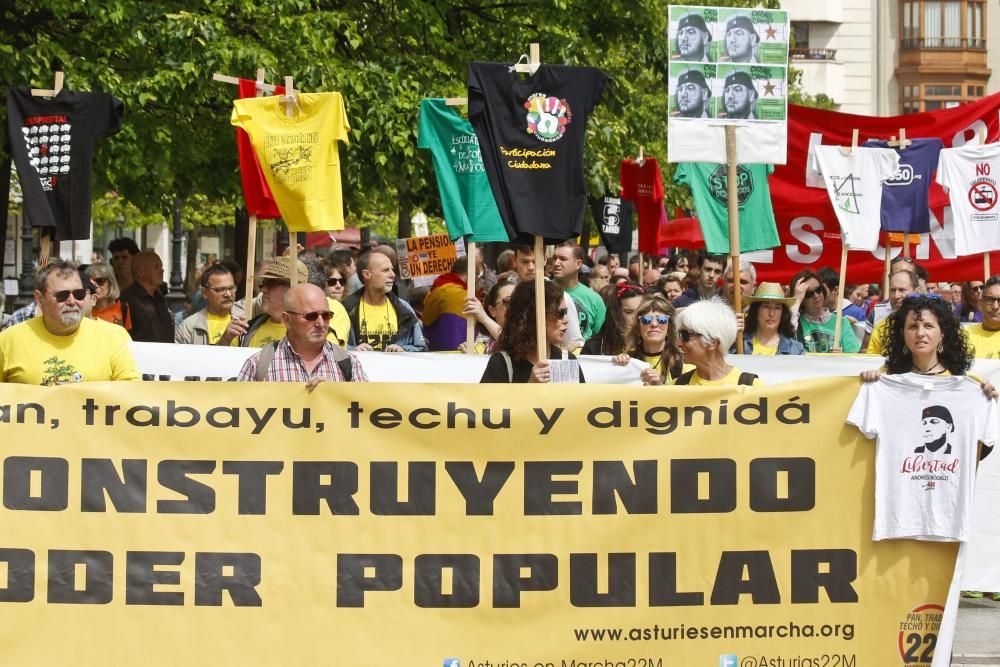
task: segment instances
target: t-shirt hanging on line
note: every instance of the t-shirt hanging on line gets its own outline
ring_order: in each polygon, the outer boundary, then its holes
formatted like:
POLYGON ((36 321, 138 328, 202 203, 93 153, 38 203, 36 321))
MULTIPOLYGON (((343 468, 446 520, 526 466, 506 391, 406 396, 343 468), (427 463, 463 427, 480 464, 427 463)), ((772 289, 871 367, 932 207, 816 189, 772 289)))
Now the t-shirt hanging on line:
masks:
POLYGON ((816 145, 813 149, 821 172, 825 179, 826 188, 843 234, 843 240, 849 250, 875 250, 879 239, 883 182, 896 174, 899 168, 899 158, 896 152, 890 149, 870 148, 859 147, 846 154, 837 146, 816 145))
POLYGON ((602 244, 610 254, 628 253, 631 249, 632 241, 632 215, 634 207, 628 200, 612 195, 606 196, 592 200, 592 211, 602 244))
POLYGON ((469 116, 479 139, 483 160, 497 205, 511 241, 530 244, 537 235, 543 237, 548 244, 561 242, 580 235, 586 206, 586 192, 584 182, 584 140, 587 120, 603 91, 607 76, 597 68, 541 64, 534 74, 524 77, 509 65, 494 63, 470 63, 468 78, 469 116))
MULTIPOLYGON (((249 136, 243 128, 236 127, 237 143, 244 197, 248 214, 255 215, 259 220, 280 218, 281 214, 268 185, 249 136)), ((239 98, 255 98, 257 81, 253 80, 239 79, 239 98)), ((285 91, 284 86, 275 86, 274 95, 283 95, 285 91)))
POLYGON ((475 242, 507 242, 508 238, 484 168, 478 139, 472 126, 441 98, 421 99, 418 146, 431 152, 448 233, 453 241, 463 237, 475 242))
POLYGON ((931 377, 909 373, 883 376, 879 382, 864 383, 847 417, 847 423, 857 426, 867 438, 877 438, 876 460, 874 540, 891 539, 912 539, 946 541, 968 541, 971 531, 971 516, 978 442, 992 448, 997 438, 997 403, 986 398, 979 383, 964 377, 931 377))
MULTIPOLYGON (((904 150, 893 148, 900 156, 900 166, 896 174, 883 185, 881 220, 883 230, 893 232, 926 233, 930 232, 929 221, 929 189, 932 176, 938 162, 939 152, 944 146, 939 138, 913 139, 912 144, 904 150)), ((882 140, 869 140, 864 143, 864 147, 890 148, 887 142, 882 140)))
POLYGON ((651 157, 646 157, 641 164, 631 159, 622 160, 620 164, 620 182, 623 198, 633 202, 637 208, 638 226, 638 251, 650 255, 658 255, 660 246, 659 234, 661 219, 662 203, 664 195, 661 172, 657 160, 651 157))
MULTIPOLYGON (((691 190, 707 251, 711 254, 730 254, 727 176, 727 164, 689 163, 678 164, 674 177, 675 183, 688 185, 691 190)), ((737 188, 739 219, 740 251, 745 252, 768 249, 780 245, 769 191, 768 176, 774 169, 772 165, 754 165, 740 164, 737 168, 738 183, 737 188)))
POLYGON ((998 203, 998 180, 1000 176, 1000 144, 993 143, 984 145, 972 144, 941 150, 939 158, 936 179, 949 193, 954 222, 956 254, 962 256, 1000 249, 1000 207, 998 203))
POLYGON ((28 87, 8 89, 7 102, 8 144, 16 166, 22 190, 25 216, 33 227, 54 227, 56 240, 85 240, 90 238, 92 189, 92 167, 96 140, 120 131, 124 110, 123 102, 109 94, 72 91, 64 88, 53 98, 33 97, 28 87))
POLYGON ((347 143, 349 127, 341 93, 297 93, 293 116, 287 117, 285 104, 279 96, 235 100, 231 123, 246 130, 251 139, 268 184, 288 229, 293 232, 332 231, 344 229, 339 151, 338 142, 347 143))

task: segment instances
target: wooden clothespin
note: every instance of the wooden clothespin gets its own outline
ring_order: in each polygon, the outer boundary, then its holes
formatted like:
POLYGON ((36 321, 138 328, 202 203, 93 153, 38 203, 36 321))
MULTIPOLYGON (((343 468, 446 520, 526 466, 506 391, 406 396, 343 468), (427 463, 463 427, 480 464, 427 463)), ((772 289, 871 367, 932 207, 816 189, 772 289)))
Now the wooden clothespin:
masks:
POLYGON ((858 147, 859 141, 859 129, 856 128, 852 130, 852 142, 850 147, 841 147, 841 152, 845 155, 849 155, 855 152, 858 147))
POLYGON ((644 147, 640 144, 637 158, 635 160, 636 163, 641 166, 644 165, 645 160, 644 151, 644 147))
POLYGON ((285 93, 281 100, 285 105, 286 116, 290 118, 294 117, 294 107, 298 105, 297 92, 294 88, 293 77, 291 76, 284 76, 285 86, 285 93))
POLYGON ((53 89, 31 89, 31 95, 34 97, 56 97, 62 89, 64 84, 64 73, 61 69, 54 72, 54 84, 53 89))
POLYGON ((900 128, 898 140, 896 136, 891 137, 886 145, 904 150, 912 144, 912 140, 906 139, 906 132, 905 128, 900 128))

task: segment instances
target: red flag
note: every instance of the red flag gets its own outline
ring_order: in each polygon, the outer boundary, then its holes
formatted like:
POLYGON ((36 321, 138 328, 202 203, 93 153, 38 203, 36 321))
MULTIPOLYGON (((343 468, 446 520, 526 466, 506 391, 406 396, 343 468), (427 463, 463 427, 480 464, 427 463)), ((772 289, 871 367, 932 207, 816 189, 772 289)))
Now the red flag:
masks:
MULTIPOLYGON (((841 251, 840 229, 825 189, 806 186, 807 153, 811 137, 820 137, 823 145, 850 146, 852 129, 860 129, 860 142, 870 139, 888 139, 904 127, 908 138, 939 137, 948 148, 977 140, 978 128, 986 127, 988 141, 995 142, 1000 136, 1000 95, 993 95, 976 102, 946 110, 884 118, 860 116, 789 105, 788 138, 788 164, 776 167, 769 181, 773 205, 781 242, 779 247, 754 255, 770 257, 770 262, 754 259, 759 281, 787 282, 798 271, 823 267, 839 268, 841 251)), ((931 281, 963 281, 983 278, 983 256, 956 257, 954 251, 954 233, 948 194, 935 182, 930 184, 931 234, 922 236, 922 242, 911 246, 911 255, 928 270, 931 281)), ((873 252, 853 251, 848 254, 847 282, 880 282, 884 265, 882 247, 873 252)), ((991 253, 991 266, 1000 267, 1000 252, 991 253)), ((902 249, 893 247, 891 256, 901 255, 902 249)))
MULTIPOLYGON (((237 138, 237 143, 246 208, 249 215, 255 215, 259 219, 274 219, 282 216, 273 198, 248 135, 242 128, 236 128, 237 138)), ((239 98, 256 97, 256 80, 240 79, 239 88, 239 98)), ((285 91, 284 86, 275 86, 275 94, 282 95, 285 91)))

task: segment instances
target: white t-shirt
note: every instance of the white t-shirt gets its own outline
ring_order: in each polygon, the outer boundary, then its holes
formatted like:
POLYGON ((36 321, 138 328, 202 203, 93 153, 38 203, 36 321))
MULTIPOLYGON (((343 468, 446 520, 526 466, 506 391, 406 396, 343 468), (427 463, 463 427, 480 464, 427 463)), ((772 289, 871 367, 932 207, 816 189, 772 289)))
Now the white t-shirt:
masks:
POLYGON ((944 149, 940 153, 936 179, 949 193, 955 226, 955 252, 960 256, 981 253, 988 250, 1000 249, 1000 210, 998 191, 1000 187, 1000 144, 967 144, 960 147, 944 149))
POLYGON ((971 515, 977 458, 977 442, 992 447, 997 437, 997 407, 995 401, 987 399, 978 383, 966 377, 931 377, 909 373, 883 376, 878 382, 864 384, 847 417, 847 423, 857 426, 867 438, 877 438, 876 461, 876 496, 873 541, 896 538, 941 541, 968 541, 971 531, 971 515))
POLYGON ((846 154, 837 146, 816 145, 813 149, 820 171, 824 177, 827 191, 843 233, 843 241, 851 250, 873 250, 877 247, 881 221, 881 203, 883 182, 893 177, 898 169, 899 157, 895 150, 884 148, 857 148, 846 154))

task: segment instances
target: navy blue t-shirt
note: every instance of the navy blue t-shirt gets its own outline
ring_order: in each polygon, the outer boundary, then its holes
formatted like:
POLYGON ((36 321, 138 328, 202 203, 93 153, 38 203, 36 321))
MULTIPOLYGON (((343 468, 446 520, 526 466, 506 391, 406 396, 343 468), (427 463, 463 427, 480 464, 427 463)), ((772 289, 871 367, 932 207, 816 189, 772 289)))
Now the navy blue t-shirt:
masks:
MULTIPOLYGON (((881 230, 892 232, 925 233, 929 232, 929 189, 943 143, 938 138, 912 139, 912 144, 904 150, 896 149, 900 159, 899 169, 893 178, 885 182, 882 193, 881 214, 881 230)), ((888 142, 881 140, 870 140, 865 142, 864 146, 869 147, 888 148, 888 142)))

